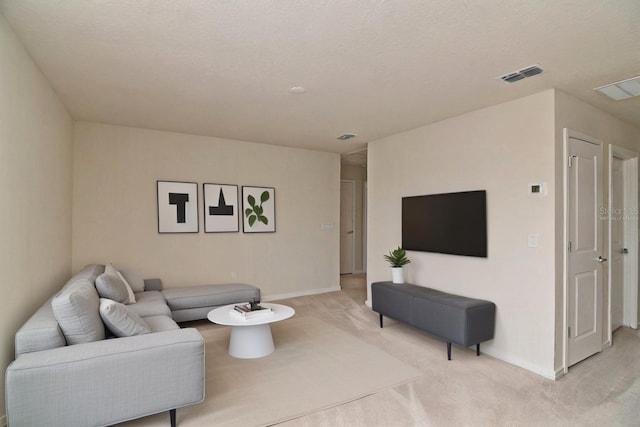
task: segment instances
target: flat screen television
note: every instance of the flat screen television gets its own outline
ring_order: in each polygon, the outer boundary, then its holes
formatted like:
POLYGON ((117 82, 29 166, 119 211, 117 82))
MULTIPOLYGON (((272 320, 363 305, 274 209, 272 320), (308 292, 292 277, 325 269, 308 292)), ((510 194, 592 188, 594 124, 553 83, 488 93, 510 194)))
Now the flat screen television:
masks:
POLYGON ((477 257, 487 257, 487 233, 486 190, 461 192, 406 197, 402 197, 402 248, 408 250, 477 257))

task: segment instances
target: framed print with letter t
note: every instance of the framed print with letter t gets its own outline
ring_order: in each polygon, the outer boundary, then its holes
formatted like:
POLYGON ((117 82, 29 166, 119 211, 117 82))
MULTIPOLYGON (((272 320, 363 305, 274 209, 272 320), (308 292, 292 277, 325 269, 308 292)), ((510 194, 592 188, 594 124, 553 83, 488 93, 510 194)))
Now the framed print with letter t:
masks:
POLYGON ((199 230, 198 217, 198 188, 197 183, 165 181, 157 181, 158 228, 158 233, 197 233, 199 230))
POLYGON ((258 187, 242 186, 243 213, 243 232, 248 233, 275 232, 275 189, 268 187, 258 187))

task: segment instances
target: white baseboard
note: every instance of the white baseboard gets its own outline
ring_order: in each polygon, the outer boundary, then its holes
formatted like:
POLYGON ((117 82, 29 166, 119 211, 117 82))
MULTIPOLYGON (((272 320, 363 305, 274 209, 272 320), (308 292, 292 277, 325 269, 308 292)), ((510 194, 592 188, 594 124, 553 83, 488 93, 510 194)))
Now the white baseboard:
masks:
POLYGON ((555 373, 555 380, 557 380, 564 376, 565 375, 564 368, 559 368, 555 373))
POLYGON ((559 378, 559 373, 553 370, 549 370, 522 360, 509 356, 505 356, 504 354, 493 352, 492 349, 484 349, 481 344, 481 349, 482 353, 486 353, 488 355, 505 362, 519 367, 546 378, 554 381, 559 378))
POLYGON ((341 287, 338 285, 326 288, 325 288, 302 291, 283 294, 263 295, 262 300, 266 302, 292 298, 303 296, 307 296, 331 292, 340 291, 341 287))

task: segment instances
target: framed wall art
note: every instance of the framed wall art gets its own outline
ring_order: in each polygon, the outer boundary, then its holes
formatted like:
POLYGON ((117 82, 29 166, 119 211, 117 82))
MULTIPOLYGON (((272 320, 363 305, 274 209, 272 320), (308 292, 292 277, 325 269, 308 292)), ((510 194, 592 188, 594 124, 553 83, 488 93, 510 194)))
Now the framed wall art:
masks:
POLYGON ((196 233, 199 231, 198 217, 198 187, 197 183, 185 182, 163 181, 157 181, 158 233, 196 233))
POLYGON ((254 233, 275 232, 276 228, 275 220, 275 189, 270 187, 260 187, 242 186, 243 216, 243 233, 254 233))
POLYGON ((204 212, 204 229, 205 233, 235 232, 239 232, 239 210, 238 189, 237 185, 203 183, 204 212))

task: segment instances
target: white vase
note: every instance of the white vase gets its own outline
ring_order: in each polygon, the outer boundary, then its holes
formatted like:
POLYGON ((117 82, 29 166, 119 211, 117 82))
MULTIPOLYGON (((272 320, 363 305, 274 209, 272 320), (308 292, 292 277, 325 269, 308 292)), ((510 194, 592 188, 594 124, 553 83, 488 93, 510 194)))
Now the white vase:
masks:
POLYGON ((393 267, 391 268, 392 272, 392 280, 394 284, 400 284, 404 283, 403 268, 404 267, 393 267))

